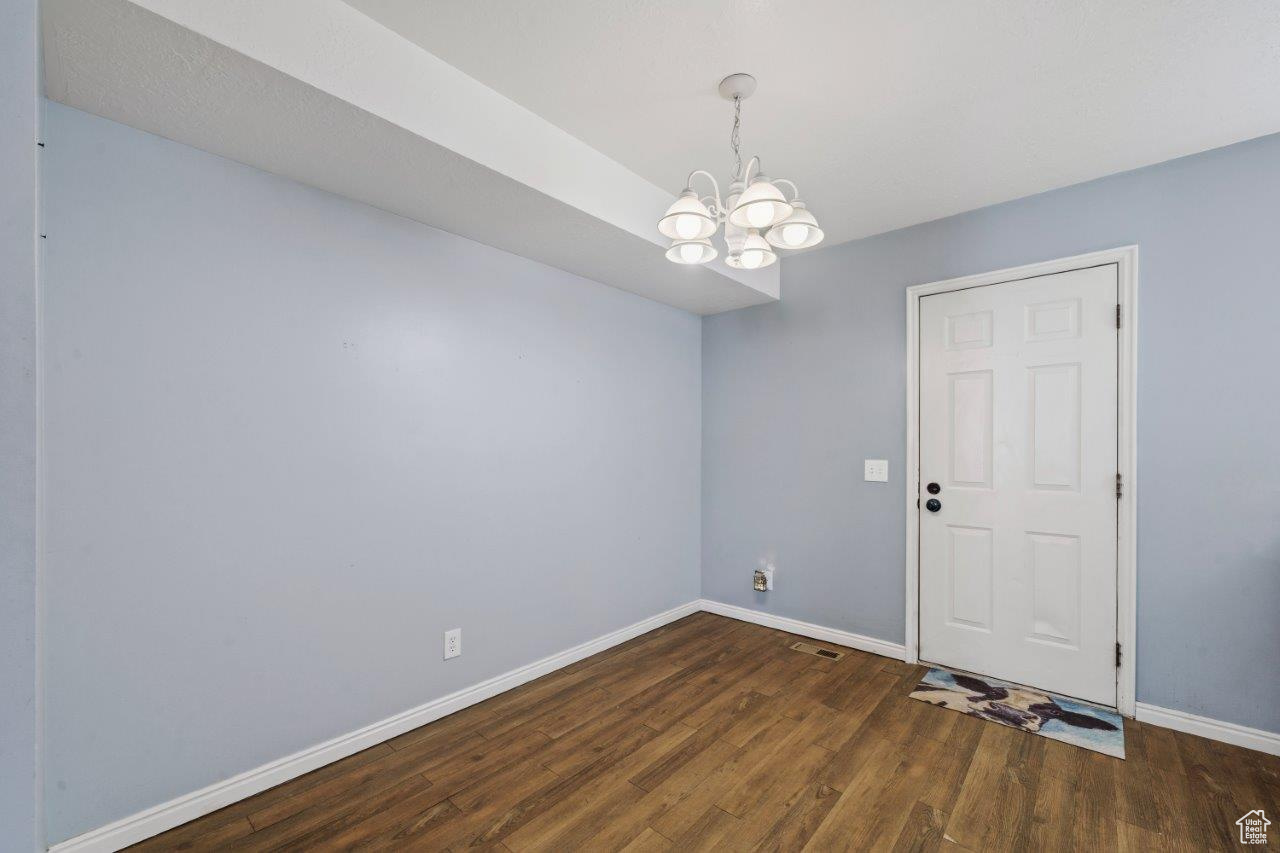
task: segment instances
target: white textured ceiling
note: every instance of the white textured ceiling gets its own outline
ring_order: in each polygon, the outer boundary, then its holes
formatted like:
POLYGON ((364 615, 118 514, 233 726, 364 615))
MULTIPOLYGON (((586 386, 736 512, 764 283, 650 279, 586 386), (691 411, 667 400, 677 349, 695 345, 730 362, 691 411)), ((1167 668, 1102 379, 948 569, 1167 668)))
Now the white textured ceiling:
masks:
POLYGON ((985 2, 825 0, 539 0, 347 0, 355 7, 644 177, 675 193, 695 166, 727 173, 730 108, 714 91, 721 76, 742 70, 758 76, 759 90, 744 106, 743 149, 762 155, 768 174, 795 179, 828 233, 828 243, 852 239, 1280 131, 1280 2, 1273 0, 992 0, 985 2))

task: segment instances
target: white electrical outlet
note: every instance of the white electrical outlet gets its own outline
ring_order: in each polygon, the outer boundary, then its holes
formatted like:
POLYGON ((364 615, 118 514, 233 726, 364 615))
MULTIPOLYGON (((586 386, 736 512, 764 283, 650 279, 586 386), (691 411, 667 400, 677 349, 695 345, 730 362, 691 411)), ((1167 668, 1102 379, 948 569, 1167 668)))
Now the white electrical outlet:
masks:
POLYGON ((873 482, 888 482, 888 460, 866 459, 864 462, 864 481, 873 482))
POLYGON ((461 629, 457 628, 444 632, 444 659, 450 659, 461 655, 462 651, 462 642, 461 629))

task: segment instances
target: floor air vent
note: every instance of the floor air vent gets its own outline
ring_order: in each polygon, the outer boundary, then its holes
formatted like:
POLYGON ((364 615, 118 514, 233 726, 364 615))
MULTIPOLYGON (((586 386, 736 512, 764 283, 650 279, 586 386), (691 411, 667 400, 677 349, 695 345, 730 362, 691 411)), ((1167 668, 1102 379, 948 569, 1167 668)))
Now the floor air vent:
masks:
POLYGON ((845 652, 838 652, 819 647, 808 643, 798 642, 791 646, 792 649, 816 656, 834 660, 839 660, 844 656, 845 652))

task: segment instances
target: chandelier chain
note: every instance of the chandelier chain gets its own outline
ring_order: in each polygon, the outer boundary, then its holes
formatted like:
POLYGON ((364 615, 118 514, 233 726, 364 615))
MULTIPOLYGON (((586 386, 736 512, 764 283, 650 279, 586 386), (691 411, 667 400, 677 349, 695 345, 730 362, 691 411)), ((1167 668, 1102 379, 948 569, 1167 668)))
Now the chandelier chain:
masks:
POLYGON ((735 96, 733 100, 735 105, 733 124, 730 137, 730 143, 734 158, 734 167, 732 175, 735 180, 741 174, 742 166, 740 151, 740 128, 741 96, 735 96))

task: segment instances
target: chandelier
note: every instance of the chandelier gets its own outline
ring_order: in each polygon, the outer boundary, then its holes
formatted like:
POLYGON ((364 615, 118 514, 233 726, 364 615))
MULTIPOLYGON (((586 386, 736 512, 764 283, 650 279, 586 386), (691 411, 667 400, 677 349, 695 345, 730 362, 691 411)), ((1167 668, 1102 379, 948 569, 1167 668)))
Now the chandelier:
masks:
POLYGON ((700 169, 690 173, 685 188, 658 222, 658 230, 672 241, 665 254, 668 259, 679 264, 703 264, 715 259, 720 252, 711 240, 722 224, 724 228, 725 263, 735 269, 761 269, 777 261, 776 249, 799 250, 817 245, 825 237, 815 218, 798 196, 798 189, 791 180, 767 178, 761 171, 760 159, 753 156, 744 167, 740 152, 741 103, 755 91, 756 81, 751 75, 740 73, 727 76, 719 85, 720 95, 734 102, 734 117, 730 140, 734 164, 727 197, 722 200, 719 184, 711 173, 700 169), (711 183, 713 195, 700 197, 692 186, 697 176, 704 176, 711 183), (787 198, 779 185, 789 186, 791 197, 787 198))

